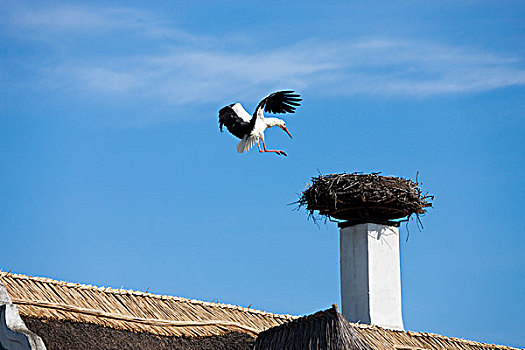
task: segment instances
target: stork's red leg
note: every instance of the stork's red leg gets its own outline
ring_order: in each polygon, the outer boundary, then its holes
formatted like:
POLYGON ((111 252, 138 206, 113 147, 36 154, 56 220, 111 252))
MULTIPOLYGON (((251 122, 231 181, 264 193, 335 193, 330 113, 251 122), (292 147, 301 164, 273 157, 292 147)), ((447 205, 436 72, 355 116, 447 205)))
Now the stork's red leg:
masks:
POLYGON ((259 150, 261 151, 259 152, 274 152, 279 155, 282 155, 287 156, 287 155, 284 151, 280 150, 267 150, 265 144, 264 139, 262 139, 262 140, 264 151, 259 150))

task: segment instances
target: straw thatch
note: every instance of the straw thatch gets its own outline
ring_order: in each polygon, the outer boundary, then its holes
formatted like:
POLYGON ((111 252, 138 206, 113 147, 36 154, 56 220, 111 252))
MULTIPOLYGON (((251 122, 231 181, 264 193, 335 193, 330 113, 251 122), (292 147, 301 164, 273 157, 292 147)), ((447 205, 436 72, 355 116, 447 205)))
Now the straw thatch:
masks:
POLYGON ((365 342, 371 345, 372 349, 383 350, 439 350, 520 350, 519 348, 478 342, 454 337, 448 337, 436 334, 423 332, 401 331, 391 330, 371 325, 353 324, 355 328, 365 342))
POLYGON ((520 350, 512 347, 484 343, 430 333, 392 330, 372 325, 353 323, 346 321, 334 305, 331 309, 321 311, 311 315, 293 320, 260 333, 256 340, 254 350, 298 349, 343 349, 410 350, 520 350))
POLYGON ((243 307, 193 300, 177 297, 125 290, 62 282, 50 279, 0 272, 0 279, 14 303, 19 307, 21 316, 50 320, 89 323, 115 329, 149 333, 162 336, 193 337, 220 335, 235 331, 246 333, 253 336, 266 329, 283 323, 294 318, 288 315, 278 315, 243 307))
MULTIPOLYGON (((102 339, 108 345, 105 349, 127 349, 126 344, 153 344, 133 347, 143 349, 220 349, 223 344, 238 344, 230 349, 251 349, 253 342, 252 337, 267 329, 298 319, 296 316, 274 314, 249 308, 127 290, 106 288, 9 273, 0 271, 0 281, 5 287, 13 303, 19 306, 20 315, 30 329, 49 342, 51 336, 59 344, 54 347, 47 343, 48 349, 91 349, 100 347, 92 346, 81 347, 82 342, 90 343, 87 338, 102 339), (67 341, 74 341, 77 335, 80 339, 76 347, 69 347, 67 341), (249 337, 242 337, 237 333, 244 333, 249 337), (173 344, 182 344, 187 347, 178 347, 173 344)), ((390 330, 379 327, 352 323, 351 326, 372 349, 383 350, 406 349, 414 350, 429 349, 468 350, 518 350, 517 348, 488 344, 428 333, 398 331, 390 330)))
POLYGON ((305 207, 312 217, 315 211, 329 218, 343 220, 357 223, 366 222, 375 222, 382 223, 386 221, 405 218, 413 214, 419 215, 424 213, 426 208, 432 205, 430 201, 434 197, 424 194, 418 183, 411 180, 397 177, 383 176, 376 174, 342 174, 321 175, 312 178, 312 183, 302 194, 298 202, 300 207, 305 207))
POLYGON ((259 334, 256 341, 254 350, 277 350, 281 349, 298 350, 371 350, 371 347, 364 342, 353 328, 343 317, 338 311, 337 306, 334 304, 332 308, 324 311, 320 311, 314 314, 297 319, 276 327, 271 328, 259 334))
POLYGON ((114 329, 86 323, 63 321, 52 321, 29 318, 23 318, 26 325, 34 332, 40 335, 46 345, 47 350, 90 350, 97 349, 134 350, 138 349, 143 350, 252 350, 255 338, 245 333, 233 332, 218 336, 196 337, 191 338, 158 336, 147 333, 140 333, 114 329))

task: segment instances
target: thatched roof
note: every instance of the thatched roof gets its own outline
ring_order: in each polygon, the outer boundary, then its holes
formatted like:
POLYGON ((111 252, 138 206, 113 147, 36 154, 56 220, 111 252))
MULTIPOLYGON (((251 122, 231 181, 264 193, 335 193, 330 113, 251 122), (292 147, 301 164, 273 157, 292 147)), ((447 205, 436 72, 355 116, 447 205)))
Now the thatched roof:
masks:
POLYGON ((335 304, 331 309, 320 311, 314 314, 296 319, 282 325, 271 328, 259 334, 256 341, 254 350, 276 350, 280 349, 299 350, 371 350, 371 347, 362 340, 354 328, 343 317, 338 311, 337 307, 335 304))
POLYGON ((383 350, 463 350, 521 350, 517 348, 507 346, 484 343, 453 337, 447 337, 442 335, 424 332, 401 331, 385 329, 377 326, 358 324, 353 324, 356 329, 365 342, 371 345, 372 349, 383 350))
MULTIPOLYGON (((238 344, 233 349, 252 349, 252 337, 268 329, 300 318, 295 316, 274 314, 249 308, 194 300, 170 296, 56 281, 51 279, 0 272, 0 281, 5 287, 13 303, 19 307, 20 314, 30 329, 44 338, 69 339, 79 336, 103 339, 109 344, 115 343, 119 339, 130 339, 133 333, 133 344, 150 344, 149 347, 136 347, 146 349, 220 349, 221 343, 238 344), (238 333, 244 333, 250 337, 243 337, 238 333), (187 338, 177 340, 172 338, 187 338), (185 347, 177 346, 183 343, 185 347)), ((421 332, 411 332, 388 330, 381 327, 349 323, 371 349, 384 350, 404 349, 493 350, 518 350, 510 347, 495 345, 421 332)), ((53 347, 48 345, 48 349, 90 349, 94 347, 76 347, 62 346, 53 347)), ((121 344, 110 349, 125 349, 130 348, 121 344)))
POLYGON ((63 282, 50 279, 0 272, 0 280, 4 285, 14 304, 18 305, 21 316, 48 320, 82 322, 122 330, 149 333, 162 336, 192 337, 220 335, 234 331, 255 335, 261 331, 293 319, 291 315, 279 315, 243 307, 201 301, 129 290, 107 288, 81 284, 63 282))
POLYGON ((349 174, 335 174, 321 175, 312 178, 312 182, 307 189, 303 192, 298 201, 299 206, 304 206, 312 217, 316 210, 321 215, 335 219, 349 221, 354 223, 369 222, 383 223, 390 220, 404 218, 414 214, 418 215, 424 213, 426 208, 432 205, 430 201, 434 197, 423 193, 419 183, 412 180, 389 176, 381 176, 377 174, 349 174))
POLYGON ((519 350, 511 347, 483 343, 429 333, 391 330, 376 326, 352 323, 347 322, 339 312, 335 304, 332 308, 293 320, 260 333, 256 340, 254 350, 301 349, 316 350, 356 350, 366 349, 389 350, 428 350, 432 349, 451 350, 519 350))
POLYGON ((48 350, 91 350, 95 349, 138 350, 252 350, 255 338, 245 333, 233 332, 221 335, 189 338, 179 337, 159 336, 144 332, 140 333, 115 329, 92 324, 66 321, 58 321, 44 320, 25 317, 24 321, 29 329, 41 336, 48 350))

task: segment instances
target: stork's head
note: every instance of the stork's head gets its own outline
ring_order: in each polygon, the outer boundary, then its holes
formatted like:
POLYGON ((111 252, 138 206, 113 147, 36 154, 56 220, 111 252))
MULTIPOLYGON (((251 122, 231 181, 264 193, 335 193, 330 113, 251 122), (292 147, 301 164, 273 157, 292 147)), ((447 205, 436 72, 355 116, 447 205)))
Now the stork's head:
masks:
POLYGON ((292 136, 288 130, 287 128, 284 120, 277 118, 265 118, 266 125, 269 129, 269 127, 277 126, 279 127, 288 134, 289 137, 292 138, 292 136))

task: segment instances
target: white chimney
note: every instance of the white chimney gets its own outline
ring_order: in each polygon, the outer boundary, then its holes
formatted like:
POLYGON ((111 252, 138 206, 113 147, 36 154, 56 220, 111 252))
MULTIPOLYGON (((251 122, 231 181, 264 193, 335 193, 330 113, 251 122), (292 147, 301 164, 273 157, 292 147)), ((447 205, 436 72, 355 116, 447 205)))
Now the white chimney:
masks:
POLYGON ((342 314, 349 321, 375 325, 390 329, 403 330, 401 299, 401 289, 399 243, 399 231, 397 227, 387 225, 370 223, 363 223, 340 228, 340 258, 342 314))

